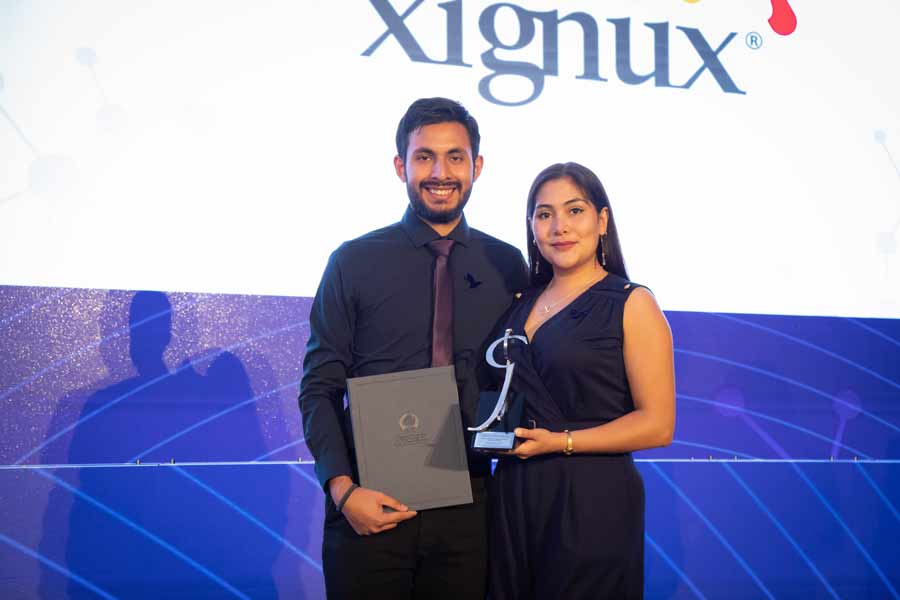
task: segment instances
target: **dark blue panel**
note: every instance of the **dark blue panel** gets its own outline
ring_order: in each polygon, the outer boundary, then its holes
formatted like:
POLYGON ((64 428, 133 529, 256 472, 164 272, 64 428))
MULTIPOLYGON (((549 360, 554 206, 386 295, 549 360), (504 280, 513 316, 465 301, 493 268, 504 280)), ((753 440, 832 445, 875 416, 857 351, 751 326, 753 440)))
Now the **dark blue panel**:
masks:
MULTIPOLYGON (((308 458, 296 405, 310 300, 299 298, 0 287, 0 465, 63 465, 44 469, 0 467, 0 596, 5 597, 324 597, 320 563, 323 497, 309 466, 292 463, 229 465, 222 461, 295 461, 308 458), (94 463, 126 463, 131 466, 82 467, 94 463), (188 467, 189 460, 216 464, 188 467)), ((900 462, 900 415, 900 320, 885 320, 668 312, 675 339, 678 400, 676 438, 671 447, 640 453, 640 467, 647 489, 647 596, 652 598, 895 597, 900 586, 900 462), (711 458, 776 459, 772 462, 707 460, 711 458)))
POLYGON ((3 565, 28 565, 27 571, 37 570, 37 576, 23 579, 4 566, 2 589, 30 588, 26 596, 95 598, 98 590, 115 597, 148 598, 175 597, 231 597, 276 598, 280 596, 319 598, 322 594, 320 535, 312 524, 322 517, 323 497, 309 465, 262 464, 253 465, 96 467, 0 471, 3 488, 31 491, 35 497, 12 497, 17 513, 4 515, 3 565), (40 493, 47 494, 46 506, 36 502, 40 493))

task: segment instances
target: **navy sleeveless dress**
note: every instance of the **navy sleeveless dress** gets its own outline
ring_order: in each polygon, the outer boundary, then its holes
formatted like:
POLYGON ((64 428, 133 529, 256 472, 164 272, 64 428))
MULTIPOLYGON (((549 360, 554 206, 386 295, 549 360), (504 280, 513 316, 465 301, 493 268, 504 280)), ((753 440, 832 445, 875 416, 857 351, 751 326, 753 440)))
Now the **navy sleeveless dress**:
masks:
MULTIPOLYGON (((643 596, 644 486, 630 454, 578 454, 574 455, 549 454, 522 460, 515 457, 501 457, 492 480, 490 534, 489 597, 493 600, 639 598, 643 596)), ((555 431, 583 429, 606 423, 634 410, 623 358, 623 316, 625 301, 637 285, 610 273, 541 325, 528 345, 518 342, 509 345, 510 359, 516 363, 511 390, 525 395, 525 423, 532 419, 536 426, 555 431)), ((506 317, 505 328, 511 328, 514 334, 523 335, 526 319, 541 289, 523 294, 506 317)))

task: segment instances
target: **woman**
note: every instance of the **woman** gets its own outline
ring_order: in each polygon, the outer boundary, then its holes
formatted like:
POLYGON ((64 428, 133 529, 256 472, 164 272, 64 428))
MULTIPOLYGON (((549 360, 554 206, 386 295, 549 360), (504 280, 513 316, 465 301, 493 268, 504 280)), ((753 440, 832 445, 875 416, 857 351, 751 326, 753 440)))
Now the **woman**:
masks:
POLYGON ((577 163, 551 165, 536 177, 528 197, 527 232, 532 287, 507 314, 505 327, 527 338, 529 344, 509 343, 508 354, 515 365, 511 390, 525 395, 525 427, 516 428, 517 447, 499 461, 492 484, 490 597, 495 600, 538 598, 641 598, 643 593, 644 489, 630 452, 670 444, 674 428, 674 376, 671 332, 650 291, 629 282, 608 197, 595 173, 577 163))

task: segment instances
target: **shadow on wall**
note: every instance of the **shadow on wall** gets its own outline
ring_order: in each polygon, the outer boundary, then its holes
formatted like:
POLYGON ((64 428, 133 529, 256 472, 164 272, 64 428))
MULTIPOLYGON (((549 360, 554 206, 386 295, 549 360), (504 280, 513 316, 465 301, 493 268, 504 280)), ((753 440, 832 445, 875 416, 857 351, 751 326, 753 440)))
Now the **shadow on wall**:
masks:
MULTIPOLYGON (((274 466, 182 466, 66 469, 52 473, 59 480, 51 492, 44 518, 40 552, 66 566, 70 571, 113 596, 134 598, 199 597, 228 593, 230 587, 257 599, 278 597, 271 570, 282 545, 273 538, 284 533, 289 492, 288 470, 274 466)), ((132 463, 140 457, 141 463, 251 461, 267 453, 249 375, 242 361, 234 353, 210 349, 170 370, 163 356, 173 337, 173 310, 166 293, 137 292, 128 307, 129 338, 126 350, 136 375, 76 395, 87 396, 68 446, 67 464, 132 463)), ((43 569, 40 586, 40 597, 97 598, 96 594, 73 578, 65 580, 53 570, 43 569)), ((121 365, 123 358, 109 357, 109 347, 102 351, 105 362, 121 365)), ((64 397, 59 410, 71 405, 64 397)))

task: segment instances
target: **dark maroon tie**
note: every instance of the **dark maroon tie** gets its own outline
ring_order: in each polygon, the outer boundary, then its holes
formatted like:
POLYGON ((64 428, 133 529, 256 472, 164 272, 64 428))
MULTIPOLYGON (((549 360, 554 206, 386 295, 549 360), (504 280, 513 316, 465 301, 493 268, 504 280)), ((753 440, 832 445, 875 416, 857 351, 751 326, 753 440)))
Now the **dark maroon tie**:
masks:
POLYGON ((429 248, 436 258, 434 269, 434 311, 432 335, 432 367, 452 365, 453 360, 453 303, 452 280, 448 265, 448 257, 455 241, 447 239, 440 239, 428 243, 429 248))

